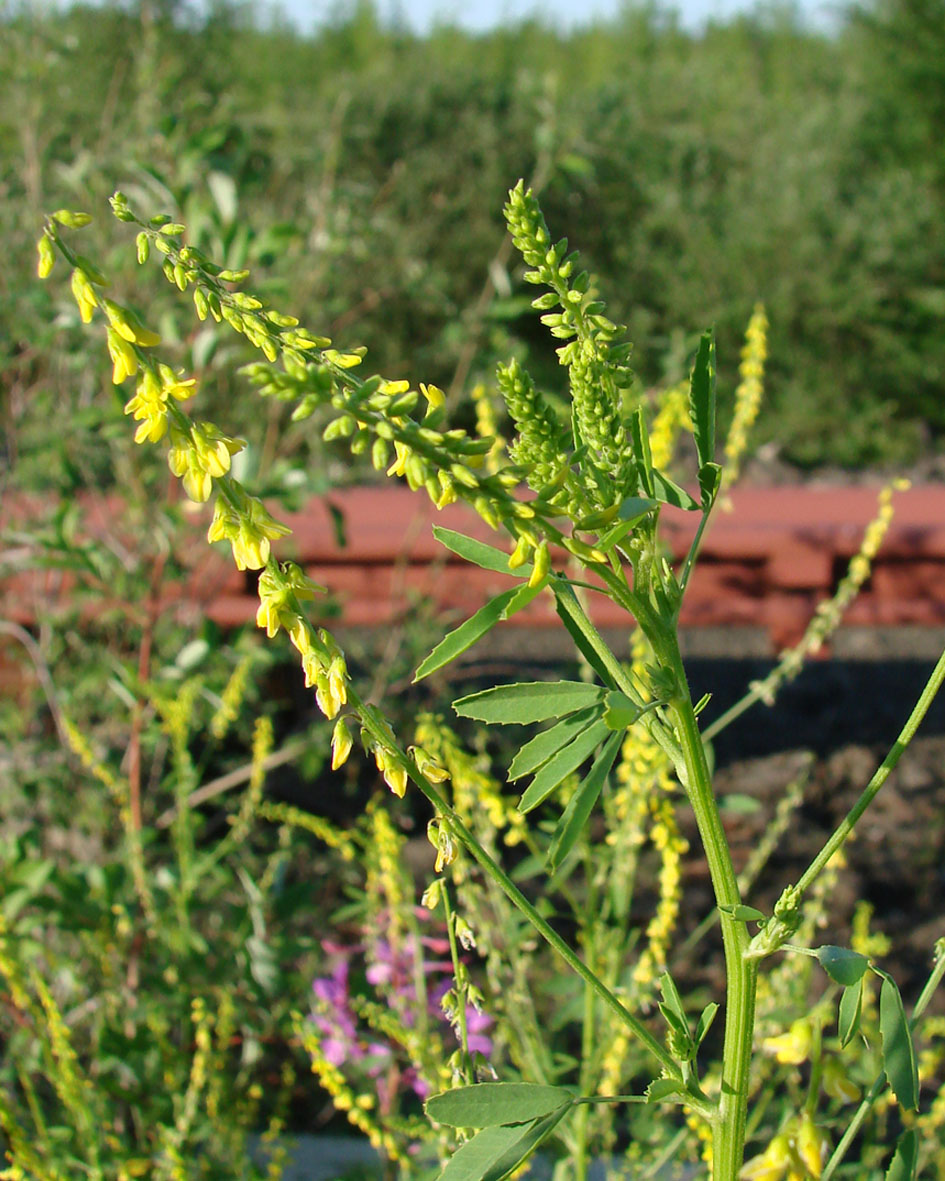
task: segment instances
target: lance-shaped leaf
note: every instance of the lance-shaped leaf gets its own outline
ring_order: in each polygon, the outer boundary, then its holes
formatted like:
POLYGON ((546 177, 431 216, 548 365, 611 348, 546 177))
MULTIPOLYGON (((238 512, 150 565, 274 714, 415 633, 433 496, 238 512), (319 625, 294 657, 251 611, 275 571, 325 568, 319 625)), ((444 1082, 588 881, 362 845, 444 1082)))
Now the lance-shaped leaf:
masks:
POLYGON ((452 632, 448 633, 419 666, 414 676, 416 682, 449 663, 466 651, 493 628, 499 622, 508 618, 526 606, 539 592, 540 588, 531 588, 526 585, 509 588, 495 597, 452 632))
POLYGON ((554 1129, 570 1108, 570 1102, 543 1118, 527 1124, 483 1128, 457 1151, 440 1174, 439 1181, 501 1181, 530 1155, 554 1129))
POLYGON ((434 537, 444 546, 465 560, 484 569, 517 577, 526 578, 531 574, 533 567, 529 562, 512 570, 509 566, 509 555, 499 549, 488 544, 455 531, 434 524, 433 529, 434 537))
POLYGON ((913 1040, 898 987, 889 975, 882 973, 882 983, 880 999, 880 1028, 884 1069, 890 1086, 901 1106, 908 1110, 918 1110, 918 1079, 917 1064, 913 1040))
POLYGON ((651 473, 653 490, 653 494, 658 501, 664 502, 672 506, 689 511, 699 510, 701 506, 688 492, 665 475, 654 468, 651 473))
POLYGON ((573 713, 554 726, 538 734, 518 751, 509 767, 508 778, 510 782, 536 771, 556 753, 584 731, 600 712, 598 706, 573 713))
POLYGON ((845 1048, 856 1035, 859 1029, 862 1009, 863 982, 861 978, 856 984, 846 987, 841 995, 838 1013, 838 1032, 842 1047, 845 1048))
POLYGON ((704 511, 709 510, 714 503, 721 485, 722 477, 722 467, 718 464, 713 462, 704 464, 699 470, 698 479, 701 495, 701 503, 704 511))
POLYGON ((659 502, 649 498, 631 496, 622 501, 618 513, 618 521, 608 530, 600 535, 595 547, 606 553, 616 545, 644 518, 659 508, 659 502))
POLYGON ((701 1044, 708 1032, 712 1024, 719 1009, 719 1004, 715 1002, 710 1002, 703 1010, 698 1021, 694 1039, 697 1047, 701 1044))
POLYGON ((827 974, 837 983, 846 987, 856 984, 869 968, 869 958, 850 949, 829 945, 816 949, 816 955, 827 974))
POLYGON ((590 771, 573 795, 559 821, 552 838, 548 853, 549 867, 553 873, 559 868, 573 848, 591 813, 621 746, 623 735, 615 732, 607 741, 590 771))
POLYGON ((914 1181, 916 1176, 918 1156, 918 1141, 916 1131, 912 1129, 908 1129, 900 1136, 894 1156, 887 1171, 885 1181, 914 1181))
POLYGON ((549 760, 537 773, 519 801, 518 808, 520 812, 526 813, 541 804, 561 783, 566 777, 578 768, 600 743, 612 733, 603 721, 591 722, 586 730, 549 760))
POLYGON ((629 418, 629 426, 634 455, 636 459, 636 467, 642 490, 651 498, 655 496, 660 499, 655 491, 652 478, 653 468, 648 431, 646 425, 642 406, 638 405, 629 418))
POLYGON ((608 671, 595 645, 591 624, 584 617, 572 588, 560 579, 556 579, 550 584, 555 598, 556 610, 578 649, 604 684, 613 686, 614 678, 608 671))
POLYGON ((714 334, 710 329, 702 335, 690 382, 690 413, 700 468, 713 461, 715 450, 716 398, 716 356, 714 334))
POLYGON ((457 1088, 431 1096, 424 1105, 427 1115, 435 1122, 455 1127, 481 1128, 526 1123, 546 1116, 573 1101, 572 1093, 560 1087, 522 1083, 496 1083, 476 1084, 457 1088))
POLYGON ((603 691, 598 687, 581 682, 560 681, 556 682, 528 682, 499 686, 468 695, 453 702, 453 709, 460 716, 467 717, 490 724, 527 724, 564 716, 596 704, 602 699, 603 691))

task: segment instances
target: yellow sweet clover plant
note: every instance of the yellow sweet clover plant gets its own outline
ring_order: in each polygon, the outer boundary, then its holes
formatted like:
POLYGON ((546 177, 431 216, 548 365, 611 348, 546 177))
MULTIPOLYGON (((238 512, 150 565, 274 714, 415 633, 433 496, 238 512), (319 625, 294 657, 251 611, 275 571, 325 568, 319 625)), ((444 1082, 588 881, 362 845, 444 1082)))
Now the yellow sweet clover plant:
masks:
MULTIPOLYGON (((514 826, 495 804, 488 835, 450 778, 461 766, 439 727, 421 727, 422 743, 402 744, 383 711, 359 696, 336 640, 310 620, 305 603, 322 592, 299 567, 272 552, 288 530, 229 470, 242 441, 188 413, 194 382, 156 357, 157 336, 105 293, 107 280, 66 240, 88 217, 62 210, 48 219, 38 250, 42 276, 63 257, 83 322, 102 317, 115 383, 137 382, 125 411, 137 421, 136 442, 169 443, 169 465, 193 501, 214 503, 208 540, 229 542, 238 569, 260 571, 258 623, 270 637, 286 631, 322 712, 335 723, 331 763, 342 766, 358 737, 392 792, 402 796, 412 782, 432 805, 438 876, 424 898, 443 906, 454 976, 448 1009, 460 1039, 448 1086, 427 1100, 427 1114, 456 1144, 442 1181, 510 1175, 552 1134, 567 1144, 576 1177, 585 1178, 594 1108, 679 1107, 698 1132, 715 1181, 749 1177, 829 1177, 853 1146, 855 1131, 834 1144, 819 1119, 820 1080, 830 1075, 834 1096, 845 1090, 822 1052, 830 1005, 840 998, 840 1051, 849 1058, 869 1015, 869 988, 880 988, 879 1041, 869 1039, 882 1067, 853 1123, 858 1127, 885 1093, 902 1118, 891 1175, 914 1176, 921 1147, 911 1126, 919 1100, 913 1029, 945 971, 941 954, 909 1022, 896 986, 871 951, 817 945, 810 909, 826 904, 828 880, 844 842, 901 755, 945 675, 943 656, 893 748, 850 813, 798 881, 785 888, 771 915, 749 906, 735 871, 713 788, 706 741, 730 716, 703 728, 689 690, 676 634, 679 609, 725 476, 716 456, 715 344, 711 333, 702 335, 684 402, 678 390, 654 421, 635 390, 628 345, 564 241, 553 241, 534 195, 519 183, 505 208, 508 231, 527 267, 524 280, 543 289, 533 304, 557 341, 570 392, 569 419, 560 419, 520 363, 499 367, 498 384, 515 431, 504 462, 494 439, 447 427, 443 394, 434 387, 357 374, 365 350, 340 348, 239 287, 249 275, 224 269, 184 242, 185 227, 165 214, 143 221, 120 192, 111 200, 115 216, 136 228, 139 262, 156 252, 167 280, 192 295, 197 315, 228 324, 266 357, 243 371, 260 395, 294 403, 293 420, 328 419, 322 431, 442 507, 461 499, 508 542, 509 551, 439 528, 438 539, 465 559, 511 578, 511 585, 441 642, 417 669, 418 680, 437 671, 541 593, 549 596, 587 671, 584 680, 497 685, 453 702, 457 715, 490 725, 552 723, 520 748, 508 770, 512 781, 527 780, 514 826), (520 1041, 517 1077, 484 1083, 476 1073, 466 1016, 475 989, 458 947, 473 934, 455 889, 470 878, 460 848, 501 896, 577 977, 584 1015, 579 1055, 566 1084, 530 1039, 520 1041), (626 922, 627 881, 595 878, 589 831, 603 813, 606 848, 631 849, 645 827, 661 859, 661 899, 634 965, 619 961, 602 926, 585 925, 576 948, 500 865, 502 829, 514 832, 553 883, 582 854, 586 866, 577 906, 609 906, 614 923, 626 922), (711 877, 725 960, 724 1028, 715 1065, 699 1058, 719 1004, 689 1013, 667 968, 668 940, 677 921, 681 840, 665 775, 670 766, 694 818, 711 877), (802 1026, 770 1030, 782 964, 815 966, 828 985, 802 1026), (584 606, 586 596, 608 594, 639 630, 639 660, 625 664, 596 631, 584 606), (780 1070, 810 1069, 806 1097, 798 1079, 786 1078, 787 1117, 771 1130, 752 1100, 769 1061, 780 1070), (668 509, 694 513, 699 524, 681 568, 672 569, 659 543, 659 518, 668 509), (696 453, 695 494, 669 476, 670 437, 678 425, 691 431, 696 453), (625 760, 649 765, 629 800, 627 775, 611 774, 623 749, 625 760), (527 817, 554 801, 559 807, 545 825, 527 817), (745 1144, 764 1135, 760 1153, 745 1164, 745 1144), (625 1044, 637 1055, 632 1073, 622 1063, 625 1044)), ((727 458, 735 466, 757 411, 766 326, 760 309, 751 321, 727 458)), ((819 612, 798 654, 785 654, 777 684, 825 637, 864 576, 887 517, 888 497, 836 600, 819 612)), ((322 1080, 371 1136, 387 1147, 369 1101, 352 1093, 308 1028, 298 1027, 322 1080)), ((394 887, 394 869, 379 831, 377 871, 394 887)), ((778 686, 753 688, 745 707, 778 686)))

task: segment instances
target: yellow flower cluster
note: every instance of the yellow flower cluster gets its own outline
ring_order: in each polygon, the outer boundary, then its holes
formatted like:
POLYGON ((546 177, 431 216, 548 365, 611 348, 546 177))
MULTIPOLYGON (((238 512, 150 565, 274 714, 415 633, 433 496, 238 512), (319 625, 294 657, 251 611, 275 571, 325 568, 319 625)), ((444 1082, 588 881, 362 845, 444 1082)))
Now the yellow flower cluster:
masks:
POLYGON ((403 859, 404 838, 394 826, 386 809, 381 806, 379 797, 375 796, 368 805, 366 812, 367 825, 366 874, 365 893, 371 899, 386 899, 390 942, 395 943, 403 928, 404 910, 412 896, 413 882, 407 877, 403 859))
POLYGON ((875 558, 894 516, 892 501, 893 493, 906 490, 910 485, 907 479, 897 478, 884 487, 879 494, 877 514, 866 530, 859 550, 851 560, 846 573, 833 597, 819 604, 802 638, 795 647, 782 652, 774 669, 764 680, 751 683, 752 691, 767 704, 771 704, 781 685, 797 676, 808 658, 819 650, 839 625, 845 612, 868 577, 875 558))
POLYGON ((140 423, 134 437, 136 443, 159 442, 167 432, 169 415, 172 404, 170 400, 183 401, 194 395, 195 379, 184 379, 175 374, 168 365, 160 364, 155 367, 150 365, 144 368, 138 383, 135 396, 126 403, 124 411, 140 423))
POLYGON ((255 658, 253 653, 247 653, 239 661, 233 670, 220 696, 220 702, 210 721, 210 733, 215 740, 220 741, 224 738, 230 727, 236 719, 249 684, 250 676, 255 658))
POLYGON ((495 474, 500 468, 506 452, 506 442, 500 433, 494 398, 486 386, 480 383, 474 386, 471 392, 476 414, 476 430, 480 439, 492 439, 490 449, 483 458, 485 470, 490 474, 495 474))
POLYGON ((650 449, 653 466, 661 470, 666 469, 671 463, 679 434, 682 429, 692 429, 689 410, 689 382, 682 382, 657 395, 659 407, 650 431, 650 449))
POLYGON ((757 418, 762 400, 764 368, 767 355, 767 340, 768 322, 763 306, 757 305, 747 327, 740 368, 740 382, 736 390, 734 414, 724 448, 726 462, 723 471, 723 485, 729 488, 738 478, 741 462, 747 450, 749 433, 757 418))
POLYGON ((274 823, 303 829, 310 832, 328 846, 338 850, 343 860, 352 862, 356 855, 356 847, 350 836, 315 814, 287 804, 265 801, 259 805, 258 815, 262 818, 274 823))
POLYGON ((216 502, 214 516, 207 535, 209 542, 225 540, 230 542, 235 563, 239 570, 260 569, 265 566, 269 558, 271 541, 289 534, 290 530, 272 517, 259 499, 248 495, 236 481, 226 479, 216 502))
POLYGON ((311 1062, 312 1073, 318 1078, 320 1084, 331 1097, 336 1110, 344 1112, 350 1123, 366 1136, 373 1147, 384 1152, 390 1160, 397 1161, 403 1159, 397 1139, 385 1130, 377 1119, 371 1114, 376 1105, 375 1097, 365 1094, 356 1094, 345 1078, 341 1070, 328 1060, 322 1048, 321 1039, 313 1023, 303 1019, 300 1014, 295 1014, 293 1020, 294 1029, 311 1062))
POLYGON ((661 857, 661 867, 659 873, 659 903, 646 931, 648 943, 634 969, 633 982, 643 988, 651 987, 665 967, 667 951, 678 919, 681 899, 681 869, 682 859, 689 847, 685 838, 680 835, 672 800, 665 795, 650 798, 650 811, 653 818, 649 836, 661 857))
POLYGON ((187 496, 194 502, 202 503, 209 499, 212 489, 212 481, 225 475, 230 470, 231 458, 245 447, 245 440, 233 438, 222 433, 210 422, 192 422, 186 430, 171 425, 168 464, 173 474, 181 479, 187 496))

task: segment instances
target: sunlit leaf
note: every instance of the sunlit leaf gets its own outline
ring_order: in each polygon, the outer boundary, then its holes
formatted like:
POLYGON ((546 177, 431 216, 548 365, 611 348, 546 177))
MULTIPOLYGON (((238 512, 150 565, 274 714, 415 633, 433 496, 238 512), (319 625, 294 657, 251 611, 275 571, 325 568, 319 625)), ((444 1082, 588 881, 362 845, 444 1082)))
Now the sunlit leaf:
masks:
POLYGON ((453 702, 453 709, 458 715, 491 724, 527 724, 565 716, 574 712, 594 705, 603 698, 603 689, 581 682, 559 681, 555 682, 528 682, 499 686, 468 695, 453 702))
POLYGON ((416 682, 443 667, 461 655, 486 634, 499 622, 508 618, 527 605, 539 592, 539 588, 531 588, 526 585, 509 588, 496 596, 456 629, 446 635, 443 639, 424 660, 417 669, 414 678, 416 682))
POLYGON ((518 808, 522 813, 526 813, 541 804, 561 783, 565 778, 579 767, 590 755, 599 743, 612 733, 601 720, 590 724, 582 734, 554 756, 539 770, 519 801, 518 808))
POLYGON ((908 1110, 918 1110, 918 1077, 916 1056, 912 1037, 899 989, 891 977, 883 972, 880 1002, 880 1027, 884 1068, 888 1082, 901 1106, 908 1110))
POLYGON ((590 771, 573 795, 559 821, 552 838, 548 853, 549 868, 554 872, 559 868, 573 848, 592 811, 622 744, 623 735, 615 732, 606 743, 590 771))
POLYGON ((547 1116, 573 1100, 572 1093, 560 1087, 522 1083, 507 1083, 493 1082, 460 1087, 431 1096, 424 1105, 427 1115, 436 1122, 456 1127, 482 1128, 525 1123, 547 1116))
POLYGON ((484 1128, 459 1148, 440 1174, 439 1181, 501 1181, 530 1155, 554 1129, 570 1108, 569 1102, 544 1118, 527 1124, 484 1128))
POLYGON ((481 568, 495 572, 526 578, 532 573, 532 565, 527 563, 514 569, 509 568, 509 555, 501 550, 488 544, 455 531, 434 524, 433 529, 434 537, 445 547, 465 560, 481 568))

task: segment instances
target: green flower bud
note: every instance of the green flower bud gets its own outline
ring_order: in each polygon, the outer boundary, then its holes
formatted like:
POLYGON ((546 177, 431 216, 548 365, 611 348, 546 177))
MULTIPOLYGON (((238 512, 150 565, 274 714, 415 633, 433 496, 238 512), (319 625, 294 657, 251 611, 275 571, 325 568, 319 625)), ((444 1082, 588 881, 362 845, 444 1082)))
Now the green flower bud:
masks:
POLYGON ((92 217, 87 213, 65 209, 61 209, 51 214, 52 218, 60 224, 68 228, 75 229, 79 229, 84 227, 91 223, 92 217))

